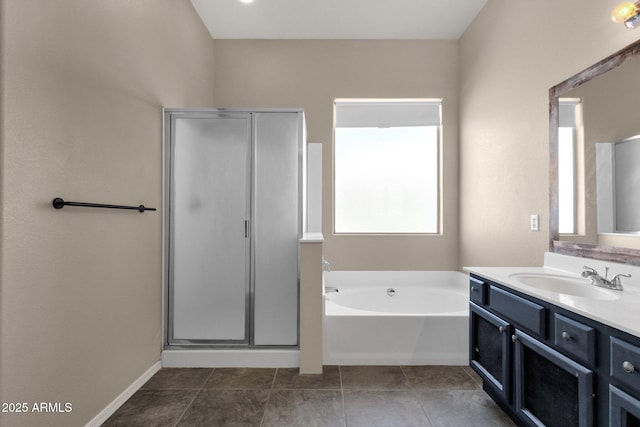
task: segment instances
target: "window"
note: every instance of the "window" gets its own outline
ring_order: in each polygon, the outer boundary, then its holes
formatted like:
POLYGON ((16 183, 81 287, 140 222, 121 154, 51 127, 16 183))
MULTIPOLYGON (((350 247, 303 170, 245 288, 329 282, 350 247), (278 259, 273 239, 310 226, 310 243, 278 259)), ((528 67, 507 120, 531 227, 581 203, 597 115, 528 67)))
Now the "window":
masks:
POLYGON ((334 190, 334 229, 336 233, 389 234, 420 233, 439 233, 441 100, 335 100, 334 190))
POLYGON ((578 205, 579 195, 578 164, 577 159, 582 145, 578 143, 581 132, 581 112, 579 99, 561 99, 559 106, 558 155, 558 178, 559 186, 558 190, 559 210, 559 232, 563 234, 576 234, 578 226, 578 205))

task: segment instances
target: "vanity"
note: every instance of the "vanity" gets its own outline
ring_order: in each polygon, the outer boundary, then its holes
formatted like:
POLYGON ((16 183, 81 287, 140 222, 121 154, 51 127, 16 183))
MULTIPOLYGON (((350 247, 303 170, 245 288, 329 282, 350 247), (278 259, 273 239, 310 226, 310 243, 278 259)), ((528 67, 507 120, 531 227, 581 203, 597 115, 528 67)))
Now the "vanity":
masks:
POLYGON ((640 426, 640 267, 595 260, 547 252, 543 267, 477 267, 465 268, 470 274, 470 366, 482 377, 484 390, 519 424, 535 426, 640 426), (597 270, 604 277, 605 268, 610 267, 608 278, 616 274, 632 274, 631 278, 622 278, 623 291, 618 291, 595 286, 581 275, 585 265, 597 270))

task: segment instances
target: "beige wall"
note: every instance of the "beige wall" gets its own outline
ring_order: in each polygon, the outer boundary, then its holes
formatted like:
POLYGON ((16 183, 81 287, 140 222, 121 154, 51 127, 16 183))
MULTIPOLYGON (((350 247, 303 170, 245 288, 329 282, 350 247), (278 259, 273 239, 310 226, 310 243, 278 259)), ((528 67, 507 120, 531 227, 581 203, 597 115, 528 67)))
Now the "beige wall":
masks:
POLYGON ((261 40, 215 40, 215 102, 218 107, 303 107, 306 113, 309 141, 323 143, 323 230, 325 238, 324 253, 334 269, 340 270, 347 269, 456 269, 458 264, 458 50, 456 41, 413 41, 261 40), (332 233, 332 148, 333 102, 334 98, 377 98, 421 97, 425 98, 443 98, 444 155, 444 201, 443 206, 444 232, 442 236, 337 236, 332 233))
POLYGON ((1 141, 2 265, 0 288, 0 402, 71 402, 74 410, 67 414, 1 415, 0 425, 49 426, 84 425, 159 359, 161 346, 161 211, 145 213, 67 207, 55 211, 50 204, 55 195, 71 200, 161 207, 162 146, 161 107, 206 106, 213 104, 213 42, 187 0, 2 0, 2 50, 1 141))
POLYGON ((637 39, 639 34, 609 20, 609 12, 620 1, 614 0, 587 2, 580 0, 546 1, 508 0, 490 0, 460 40, 461 167, 461 265, 540 265, 548 243, 548 93, 549 88, 637 39), (529 214, 540 213, 541 232, 529 232, 529 214))

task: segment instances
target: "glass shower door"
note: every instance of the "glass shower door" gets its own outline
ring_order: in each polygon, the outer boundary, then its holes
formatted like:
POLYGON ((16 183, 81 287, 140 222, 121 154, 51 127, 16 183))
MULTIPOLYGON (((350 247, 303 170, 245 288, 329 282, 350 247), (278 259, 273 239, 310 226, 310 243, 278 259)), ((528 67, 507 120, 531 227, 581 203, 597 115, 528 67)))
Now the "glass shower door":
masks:
POLYGON ((247 344, 249 337, 250 272, 249 251, 251 122, 249 114, 228 114, 171 115, 170 208, 169 212, 171 248, 169 268, 169 344, 194 343, 210 344, 214 343, 247 344))

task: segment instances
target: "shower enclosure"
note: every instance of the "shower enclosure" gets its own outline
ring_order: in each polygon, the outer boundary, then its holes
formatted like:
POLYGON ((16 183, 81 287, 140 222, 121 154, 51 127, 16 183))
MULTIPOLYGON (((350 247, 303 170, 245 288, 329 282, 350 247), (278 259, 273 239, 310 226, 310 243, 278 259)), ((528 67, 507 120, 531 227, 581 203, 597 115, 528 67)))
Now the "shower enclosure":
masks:
POLYGON ((302 110, 275 110, 165 109, 165 291, 165 348, 298 346, 299 290, 298 242, 302 232, 305 140, 304 116, 302 110))

